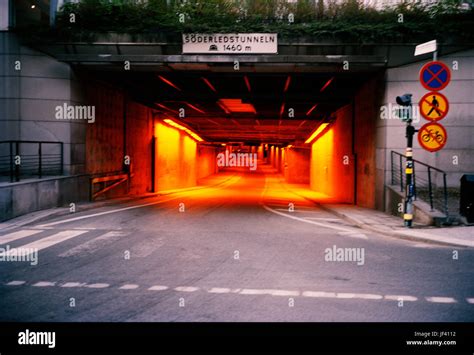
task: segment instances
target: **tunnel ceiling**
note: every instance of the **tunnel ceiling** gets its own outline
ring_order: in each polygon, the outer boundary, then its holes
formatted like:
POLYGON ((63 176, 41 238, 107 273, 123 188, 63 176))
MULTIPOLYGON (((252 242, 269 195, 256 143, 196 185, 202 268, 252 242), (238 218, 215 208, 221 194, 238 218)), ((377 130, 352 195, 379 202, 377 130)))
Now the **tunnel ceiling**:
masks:
POLYGON ((367 77, 374 74, 333 72, 321 73, 227 73, 191 72, 129 72, 123 73, 98 71, 93 75, 125 89, 134 100, 141 102, 153 108, 161 114, 181 121, 198 132, 208 142, 243 142, 290 143, 305 140, 316 127, 338 109, 350 103, 354 94, 367 77), (184 109, 185 117, 179 117, 179 109, 184 109))

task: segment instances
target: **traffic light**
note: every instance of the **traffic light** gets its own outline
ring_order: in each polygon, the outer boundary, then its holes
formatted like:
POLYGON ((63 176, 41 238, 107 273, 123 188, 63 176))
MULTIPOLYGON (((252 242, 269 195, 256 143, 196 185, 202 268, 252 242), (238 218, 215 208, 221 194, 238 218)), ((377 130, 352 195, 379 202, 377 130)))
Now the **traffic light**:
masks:
POLYGON ((402 106, 411 106, 412 104, 412 94, 408 94, 408 93, 401 96, 397 96, 396 99, 397 104, 401 105, 402 106))
POLYGON ((412 120, 412 94, 407 93, 401 96, 397 96, 396 101, 398 105, 402 106, 402 107, 398 109, 398 117, 403 121, 407 122, 411 122, 412 120))

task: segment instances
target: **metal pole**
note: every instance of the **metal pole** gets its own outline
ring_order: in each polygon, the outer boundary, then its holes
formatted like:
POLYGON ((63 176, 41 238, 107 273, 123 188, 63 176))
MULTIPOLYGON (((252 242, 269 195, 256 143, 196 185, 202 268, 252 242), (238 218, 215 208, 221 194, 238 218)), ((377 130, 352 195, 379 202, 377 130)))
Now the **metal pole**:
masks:
POLYGON ((403 157, 402 155, 399 155, 399 164, 400 180, 400 190, 402 193, 403 189, 403 159, 402 161, 403 157))
POLYGON ((428 167, 428 182, 429 194, 430 208, 432 212, 433 210, 433 196, 432 187, 431 170, 429 166, 428 167))
POLYGON ((444 192, 444 206, 446 217, 448 217, 448 199, 447 186, 446 177, 446 173, 443 174, 444 192))
POLYGON ((406 177, 405 203, 404 214, 404 222, 405 226, 409 228, 412 227, 413 217, 413 202, 414 196, 413 173, 413 136, 415 132, 415 128, 411 124, 411 117, 407 122, 406 133, 407 142, 406 155, 406 167, 405 171, 406 177))
POLYGON ((10 153, 10 182, 13 182, 14 180, 14 163, 13 146, 13 142, 11 142, 9 143, 10 153))
MULTIPOLYGON (((16 164, 16 161, 15 163, 15 176, 17 183, 20 179, 20 167, 21 161, 20 159, 20 164, 16 164)), ((15 161, 16 159, 16 157, 19 156, 20 152, 19 154, 20 147, 19 149, 19 143, 17 140, 15 143, 15 161)), ((21 157, 20 158, 21 160, 21 157)))
POLYGON ((38 173, 40 180, 42 177, 42 144, 43 143, 39 142, 38 155, 39 160, 38 173))

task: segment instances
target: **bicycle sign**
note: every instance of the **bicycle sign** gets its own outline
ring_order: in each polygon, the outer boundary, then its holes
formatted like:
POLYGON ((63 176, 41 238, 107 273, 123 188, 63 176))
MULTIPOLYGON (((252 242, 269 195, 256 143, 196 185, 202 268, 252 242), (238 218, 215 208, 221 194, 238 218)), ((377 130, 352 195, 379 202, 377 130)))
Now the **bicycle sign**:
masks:
POLYGON ((424 118, 430 121, 438 121, 443 119, 447 114, 449 110, 449 103, 447 99, 443 94, 435 92, 429 92, 422 97, 419 103, 420 113, 424 118))
POLYGON ((447 141, 447 133, 444 127, 439 124, 434 122, 430 122, 421 127, 418 132, 418 140, 421 147, 426 150, 431 152, 435 152, 441 150, 445 145, 447 141))

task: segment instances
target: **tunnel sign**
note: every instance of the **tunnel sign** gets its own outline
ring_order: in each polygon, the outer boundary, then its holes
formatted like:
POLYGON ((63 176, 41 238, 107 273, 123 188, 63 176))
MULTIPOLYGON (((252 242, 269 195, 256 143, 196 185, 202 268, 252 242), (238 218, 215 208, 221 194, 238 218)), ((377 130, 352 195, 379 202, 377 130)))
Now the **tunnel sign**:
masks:
POLYGON ((225 34, 221 33, 215 34, 192 34, 188 33, 182 35, 183 44, 182 49, 183 54, 233 54, 277 54, 277 33, 245 33, 225 34))
POLYGON ((430 122, 421 127, 418 132, 418 140, 421 147, 426 150, 431 152, 435 152, 441 150, 445 145, 447 141, 447 133, 445 129, 442 125, 435 122, 430 122))
POLYGON ((422 97, 419 103, 420 114, 426 119, 430 121, 439 121, 443 119, 447 114, 449 110, 449 103, 447 98, 443 94, 436 92, 429 92, 422 97))
POLYGON ((438 91, 444 89, 449 83, 451 74, 449 69, 443 62, 437 61, 433 61, 428 63, 423 66, 420 72, 420 81, 424 88, 431 91, 438 91))

